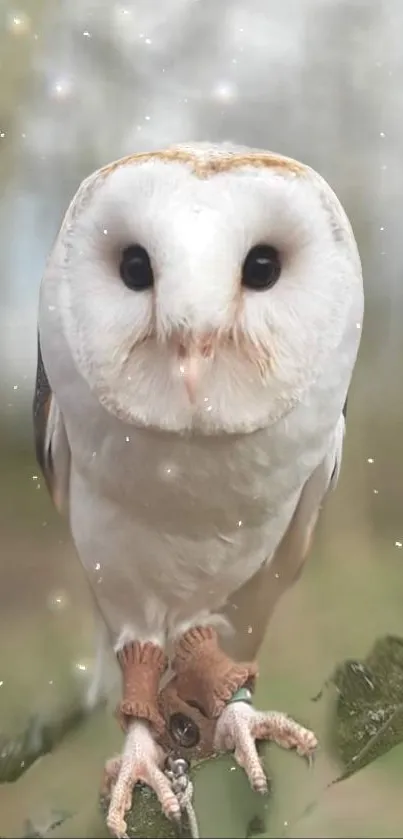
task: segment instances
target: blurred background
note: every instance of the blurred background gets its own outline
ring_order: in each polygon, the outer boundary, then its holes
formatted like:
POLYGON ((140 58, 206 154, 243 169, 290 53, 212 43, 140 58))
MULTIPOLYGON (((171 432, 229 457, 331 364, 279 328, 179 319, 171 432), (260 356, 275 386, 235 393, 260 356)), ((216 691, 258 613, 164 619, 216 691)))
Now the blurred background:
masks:
MULTIPOLYGON (((81 696, 92 667, 92 621, 89 596, 65 526, 53 510, 32 453, 31 405, 36 365, 36 313, 39 284, 44 265, 64 212, 81 179, 96 168, 124 154, 187 140, 228 140, 270 149, 301 159, 321 172, 339 195, 352 220, 363 261, 366 293, 366 315, 361 351, 350 395, 345 454, 340 485, 325 510, 311 559, 300 581, 283 599, 275 613, 261 657, 260 705, 283 709, 316 729, 323 744, 320 756, 311 774, 293 757, 270 749, 270 771, 276 782, 267 831, 269 836, 401 836, 402 745, 343 783, 326 789, 340 770, 328 742, 326 697, 317 705, 310 702, 338 661, 366 656, 376 637, 402 633, 403 562, 402 465, 403 387, 402 383, 403 333, 402 151, 403 143, 403 4, 396 0, 125 0, 0 0, 0 735, 16 739, 30 722, 62 713, 81 696)), ((116 747, 115 724, 101 715, 73 734, 13 783, 0 785, 0 836, 23 836, 26 818, 47 825, 52 811, 68 811, 72 818, 58 829, 57 836, 91 836, 98 827, 94 807, 103 759, 116 747)))

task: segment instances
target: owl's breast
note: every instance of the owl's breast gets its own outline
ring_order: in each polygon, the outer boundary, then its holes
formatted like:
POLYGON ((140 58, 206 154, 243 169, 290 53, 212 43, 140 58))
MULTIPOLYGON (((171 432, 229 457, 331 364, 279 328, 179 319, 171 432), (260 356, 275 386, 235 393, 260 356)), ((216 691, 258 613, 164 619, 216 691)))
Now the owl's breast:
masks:
POLYGON ((101 566, 104 585, 107 568, 133 602, 149 602, 151 593, 169 614, 196 614, 200 609, 219 609, 230 594, 244 584, 275 551, 291 519, 305 482, 323 457, 329 442, 329 435, 309 422, 309 434, 298 417, 283 427, 242 435, 203 436, 171 434, 124 425, 104 411, 95 411, 90 422, 71 425, 68 430, 72 445, 72 531, 83 565, 94 575, 101 566))

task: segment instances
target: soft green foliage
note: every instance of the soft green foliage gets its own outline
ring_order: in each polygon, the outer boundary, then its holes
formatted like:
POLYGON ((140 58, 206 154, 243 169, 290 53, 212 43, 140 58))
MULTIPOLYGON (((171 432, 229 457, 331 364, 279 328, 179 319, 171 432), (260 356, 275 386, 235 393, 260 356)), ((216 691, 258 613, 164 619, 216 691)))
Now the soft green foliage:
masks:
POLYGON ((338 753, 344 768, 340 779, 348 777, 403 741, 403 639, 395 636, 387 636, 377 640, 368 656, 363 661, 348 660, 338 667, 330 680, 336 687, 338 694, 332 720, 332 733, 338 753))

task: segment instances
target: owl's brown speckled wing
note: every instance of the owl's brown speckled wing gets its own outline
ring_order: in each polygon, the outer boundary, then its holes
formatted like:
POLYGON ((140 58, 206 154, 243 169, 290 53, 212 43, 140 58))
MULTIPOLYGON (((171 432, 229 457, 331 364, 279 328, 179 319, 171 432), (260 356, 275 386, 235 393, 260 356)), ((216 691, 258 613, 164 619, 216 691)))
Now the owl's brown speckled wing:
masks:
POLYGON ((70 449, 62 416, 50 387, 42 357, 39 339, 38 335, 37 365, 36 380, 33 402, 33 420, 36 456, 50 494, 55 505, 60 512, 65 512, 68 502, 70 467, 70 449))

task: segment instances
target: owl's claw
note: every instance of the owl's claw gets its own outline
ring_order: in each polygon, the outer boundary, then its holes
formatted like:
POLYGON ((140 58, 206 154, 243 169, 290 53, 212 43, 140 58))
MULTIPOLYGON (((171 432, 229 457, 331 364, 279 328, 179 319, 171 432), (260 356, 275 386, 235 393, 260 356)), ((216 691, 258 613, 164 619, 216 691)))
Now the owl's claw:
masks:
POLYGON ((268 786, 266 776, 256 748, 256 740, 270 740, 287 749, 295 749, 298 754, 306 758, 311 766, 317 745, 317 740, 314 734, 285 715, 279 712, 262 712, 243 702, 237 702, 226 706, 218 720, 215 735, 215 748, 219 751, 234 751, 235 758, 238 763, 245 771, 253 789, 263 794, 267 792, 268 786))
POLYGON ((102 790, 103 794, 110 797, 110 801, 107 819, 107 826, 112 835, 118 839, 125 839, 127 827, 124 814, 131 808, 133 791, 137 782, 143 782, 153 789, 159 800, 164 814, 171 819, 179 819, 181 811, 179 803, 172 790, 169 780, 161 769, 165 759, 165 754, 155 741, 147 723, 140 721, 136 721, 130 726, 122 756, 109 760, 105 766, 102 790))

